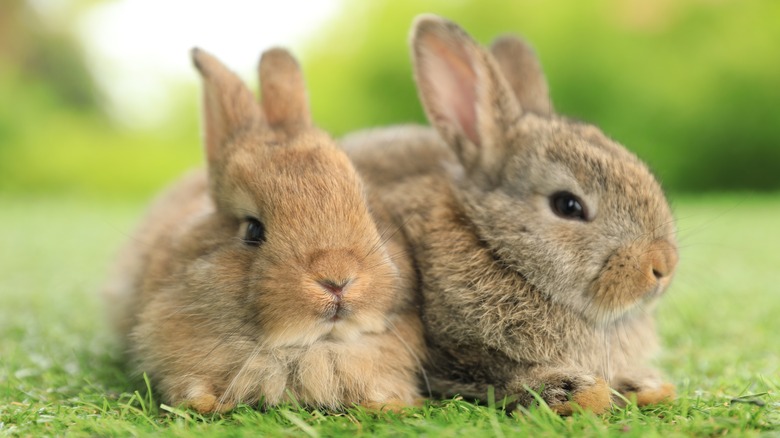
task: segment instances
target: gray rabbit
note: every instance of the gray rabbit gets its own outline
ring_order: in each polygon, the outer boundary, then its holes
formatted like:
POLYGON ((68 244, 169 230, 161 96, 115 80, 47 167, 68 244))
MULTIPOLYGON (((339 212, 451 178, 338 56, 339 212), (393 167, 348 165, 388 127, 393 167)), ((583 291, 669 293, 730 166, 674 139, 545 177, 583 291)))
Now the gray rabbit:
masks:
POLYGON ((342 142, 369 188, 370 202, 392 213, 376 219, 397 231, 392 237, 412 254, 418 278, 429 358, 427 370, 432 390, 441 395, 485 399, 491 385, 497 397, 509 396, 525 407, 535 402, 529 390, 536 391, 553 410, 570 415, 575 405, 600 413, 623 398, 613 396, 610 388, 644 406, 674 397, 674 386, 664 382, 650 363, 658 348, 653 309, 672 279, 678 259, 675 224, 662 189, 644 163, 593 126, 554 114, 546 81, 532 49, 514 37, 498 39, 489 53, 455 24, 434 16, 421 16, 414 22, 411 39, 416 84, 432 128, 408 126, 378 129, 349 135, 342 142))

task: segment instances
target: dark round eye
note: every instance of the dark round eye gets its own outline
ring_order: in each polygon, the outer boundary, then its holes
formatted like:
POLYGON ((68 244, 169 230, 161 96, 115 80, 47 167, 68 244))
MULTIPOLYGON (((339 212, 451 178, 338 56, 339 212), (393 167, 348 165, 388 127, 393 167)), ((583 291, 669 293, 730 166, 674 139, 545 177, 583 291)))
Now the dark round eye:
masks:
POLYGON ((245 219, 246 223, 246 229, 245 234, 243 239, 245 244, 252 246, 258 246, 262 244, 266 240, 265 233, 265 228, 263 224, 257 219, 252 217, 248 217, 245 219))
POLYGON ((579 197, 569 192, 563 191, 553 194, 550 198, 550 205, 553 212, 558 216, 565 219, 587 221, 587 212, 584 204, 579 197))

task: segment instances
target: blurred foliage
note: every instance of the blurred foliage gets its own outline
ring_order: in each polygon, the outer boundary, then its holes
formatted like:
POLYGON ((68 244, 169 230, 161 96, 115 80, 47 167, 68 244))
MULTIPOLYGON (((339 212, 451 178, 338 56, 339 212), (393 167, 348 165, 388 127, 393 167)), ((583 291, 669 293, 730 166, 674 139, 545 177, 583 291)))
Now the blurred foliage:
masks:
POLYGON ((407 37, 414 15, 430 11, 457 22, 479 41, 487 45, 500 33, 524 35, 536 48, 549 80, 557 112, 595 124, 649 162, 667 188, 676 191, 734 190, 776 190, 780 188, 780 24, 780 2, 772 0, 605 0, 570 2, 481 0, 477 1, 346 0, 340 18, 315 36, 305 57, 315 121, 338 134, 364 127, 409 121, 425 122, 412 80, 407 37))
MULTIPOLYGON (((780 55, 780 2, 767 0, 594 0, 576 2, 473 0, 374 0, 343 0, 339 17, 313 33, 301 57, 310 90, 315 121, 335 135, 373 126, 410 122, 425 123, 412 79, 407 37, 413 17, 424 12, 438 13, 459 23, 480 42, 488 45, 496 35, 509 32, 523 35, 535 46, 548 75, 554 104, 560 113, 593 123, 648 161, 671 191, 780 190, 780 55)), ((179 103, 167 123, 153 130, 135 131, 119 125, 104 113, 102 98, 89 74, 73 32, 75 17, 95 3, 90 0, 73 0, 68 19, 59 27, 46 26, 24 0, 4 0, 0 8, 0 191, 16 193, 77 191, 96 194, 147 195, 184 169, 201 162, 197 110, 198 91, 192 87, 172 86, 172 99, 179 103)))
POLYGON ((90 75, 75 35, 74 23, 79 13, 93 4, 90 0, 72 1, 61 26, 50 26, 23 0, 4 0, 0 7, 0 192, 13 193, 43 192, 146 196, 183 169, 200 162, 199 129, 197 125, 196 92, 187 93, 188 98, 173 97, 181 101, 178 119, 161 129, 150 131, 129 131, 105 114, 100 93, 90 75))
MULTIPOLYGON (((51 97, 77 110, 96 106, 97 96, 79 47, 74 42, 66 29, 54 28, 45 25, 24 0, 5 0, 0 7, 0 60, 5 64, 13 64, 18 72, 24 76, 27 81, 45 84, 51 97)), ((4 100, 6 104, 14 100, 4 100)))

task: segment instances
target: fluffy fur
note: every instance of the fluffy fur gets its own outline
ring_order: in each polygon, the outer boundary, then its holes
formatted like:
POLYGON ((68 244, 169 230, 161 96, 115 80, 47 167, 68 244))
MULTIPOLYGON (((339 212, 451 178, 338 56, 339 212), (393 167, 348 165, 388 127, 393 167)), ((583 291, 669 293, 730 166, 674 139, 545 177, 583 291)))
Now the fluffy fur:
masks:
POLYGON ((458 394, 483 400, 492 384, 498 396, 510 396, 526 407, 534 402, 528 390, 535 390, 557 413, 570 414, 574 404, 599 413, 623 399, 612 397, 610 387, 641 404, 655 403, 674 396, 674 390, 649 363, 658 347, 652 309, 671 281, 677 261, 674 222, 661 188, 644 164, 635 156, 590 125, 566 119, 552 112, 545 78, 531 48, 517 38, 505 37, 495 43, 492 54, 478 45, 457 25, 432 15, 417 19, 411 37, 416 83, 432 129, 420 127, 389 128, 354 134, 342 142, 369 186, 373 202, 390 210, 391 225, 401 228, 395 239, 412 253, 418 278, 429 359, 427 368, 434 392, 447 396, 458 394), (584 207, 584 220, 557 215, 554 200, 561 191, 575 195, 584 207))
POLYGON ((239 78, 206 52, 194 48, 192 57, 204 83, 204 139, 208 170, 191 173, 161 195, 121 256, 106 292, 118 331, 126 340, 136 371, 148 373, 166 403, 189 406, 201 412, 225 411, 240 403, 273 405, 292 397, 302 404, 334 409, 353 404, 375 407, 413 404, 418 398, 416 373, 423 355, 422 329, 409 280, 413 277, 402 249, 385 243, 369 213, 361 181, 349 160, 327 135, 311 125, 303 78, 296 61, 282 48, 265 52, 259 65, 262 99, 259 105, 239 78), (245 239, 254 219, 265 227, 264 241, 254 245, 245 239))

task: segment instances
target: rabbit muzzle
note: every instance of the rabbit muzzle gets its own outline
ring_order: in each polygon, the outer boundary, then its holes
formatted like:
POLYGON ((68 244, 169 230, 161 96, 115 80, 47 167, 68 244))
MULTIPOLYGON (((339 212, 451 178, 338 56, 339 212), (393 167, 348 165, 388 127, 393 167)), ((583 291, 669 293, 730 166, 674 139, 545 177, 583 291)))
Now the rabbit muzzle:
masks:
POLYGON ((596 279, 588 290, 591 302, 591 309, 595 311, 598 320, 614 320, 633 309, 651 301, 663 294, 671 282, 678 260, 678 253, 675 243, 665 238, 648 241, 636 241, 614 252, 607 260, 596 279))

